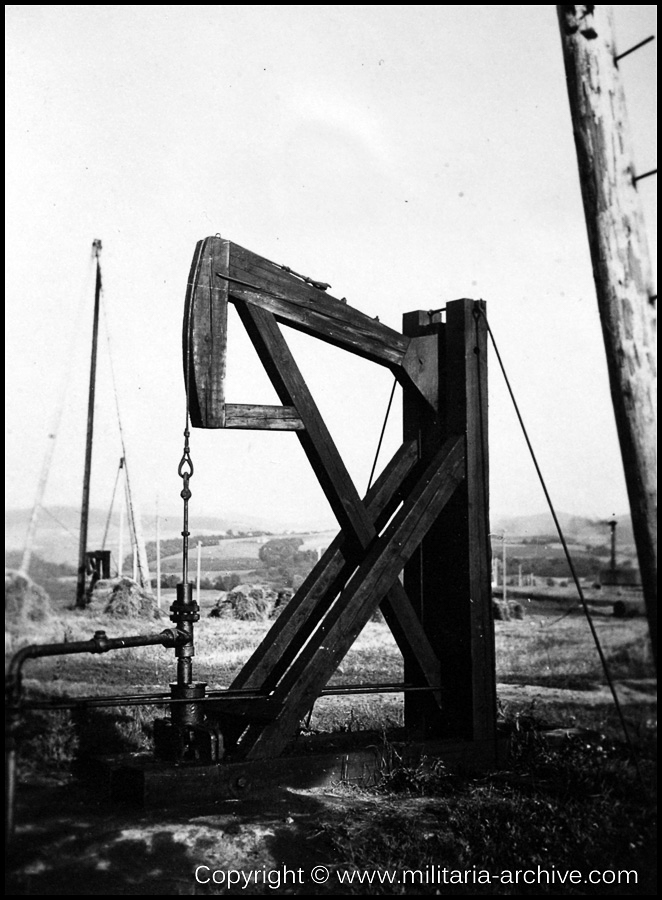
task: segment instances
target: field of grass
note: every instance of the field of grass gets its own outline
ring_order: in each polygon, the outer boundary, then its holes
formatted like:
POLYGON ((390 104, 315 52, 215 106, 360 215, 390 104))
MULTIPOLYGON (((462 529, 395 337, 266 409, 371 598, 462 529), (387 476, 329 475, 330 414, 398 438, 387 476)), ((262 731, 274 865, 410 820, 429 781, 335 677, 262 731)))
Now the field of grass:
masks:
MULTIPOLYGON (((278 537, 284 537, 301 540, 300 550, 324 550, 335 536, 336 532, 329 531, 325 532, 309 532, 293 533, 279 536, 275 535, 249 536, 219 540, 216 544, 200 547, 201 569, 203 577, 211 577, 237 570, 249 571, 260 567, 259 553, 262 546, 268 541, 278 537)), ((161 564, 163 572, 179 572, 181 568, 181 552, 162 557, 161 564)), ((189 554, 189 564, 191 571, 195 571, 197 564, 197 548, 192 544, 189 554)))
MULTIPOLYGON (((327 865, 384 871, 404 864, 415 869, 442 863, 456 869, 484 868, 494 870, 540 865, 562 869, 629 869, 638 871, 638 884, 583 889, 580 893, 651 894, 655 867, 655 760, 656 714, 653 671, 645 618, 616 620, 605 602, 593 619, 619 693, 640 769, 633 765, 610 699, 589 629, 575 602, 530 600, 523 620, 495 623, 499 712, 502 725, 511 734, 512 750, 508 764, 498 771, 477 776, 451 774, 431 759, 412 769, 399 764, 395 756, 377 789, 338 786, 332 810, 317 814, 317 833, 324 842, 327 865), (552 727, 576 729, 556 744, 544 737, 552 727)), ((88 755, 151 750, 152 720, 163 713, 153 708, 127 707, 73 715, 68 712, 31 713, 20 730, 19 792, 53 779, 67 782, 74 763, 88 755)), ((163 691, 176 674, 173 653, 161 648, 135 648, 98 656, 87 655, 34 660, 25 667, 25 684, 29 697, 54 697, 163 691)), ((272 624, 208 618, 218 592, 202 592, 203 615, 196 629, 195 680, 207 681, 210 688, 226 687, 272 624)), ((382 736, 403 724, 403 704, 400 695, 321 697, 302 726, 302 733, 343 733, 369 729, 382 736)), ((340 683, 402 680, 402 661, 386 625, 370 621, 332 679, 340 683)), ((27 638, 33 642, 89 639, 100 628, 112 636, 151 632, 169 624, 165 615, 162 623, 97 617, 62 607, 52 621, 35 626, 27 638)), ((443 893, 528 893, 519 886, 445 887, 443 893)), ((436 893, 439 885, 399 891, 374 886, 353 885, 345 893, 436 893)), ((571 886, 540 886, 534 893, 577 893, 571 886)), ((162 605, 166 611, 175 593, 164 591, 162 605)), ((14 651, 21 642, 12 639, 8 650, 14 651)))
MULTIPOLYGON (((582 716, 578 708, 577 691, 589 693, 606 682, 587 623, 574 602, 528 601, 523 619, 495 623, 497 674, 501 707, 513 714, 513 686, 561 690, 546 709, 539 690, 532 708, 516 710, 518 715, 534 713, 562 725, 578 724, 593 728, 616 717, 609 703, 597 711, 587 704, 582 716), (564 689, 568 692, 568 702, 563 706, 564 689)), ((42 658, 27 663, 23 679, 28 692, 39 697, 134 693, 164 691, 177 674, 174 653, 162 647, 128 649, 107 654, 42 658)), ((215 591, 201 592, 202 617, 196 628, 195 680, 206 682, 210 690, 227 687, 271 626, 271 621, 255 622, 210 618, 208 613, 218 597, 215 591)), ((624 681, 655 678, 649 647, 646 621, 642 618, 622 620, 614 619, 607 604, 593 619, 613 680, 624 681)), ((345 731, 363 728, 379 730, 403 725, 403 703, 401 695, 327 697, 318 699, 306 727, 315 731, 345 731)), ((163 623, 109 618, 63 607, 52 621, 33 626, 32 633, 19 639, 8 637, 6 650, 13 652, 23 643, 86 640, 97 630, 105 630, 110 637, 156 631, 168 626, 167 610, 176 593, 165 589, 162 593, 163 623)), ((395 682, 403 680, 402 658, 388 628, 382 623, 370 621, 344 659, 330 683, 395 682)), ((151 721, 163 713, 153 707, 99 711, 106 721, 119 720, 117 749, 146 750, 151 746, 151 721)), ((66 731, 70 726, 68 713, 40 715, 45 732, 38 737, 39 753, 25 752, 26 758, 48 765, 48 718, 54 716, 66 731)), ((88 752, 95 749, 94 727, 83 739, 88 752)), ((68 762, 59 751, 54 755, 59 764, 68 762)), ((102 744, 107 740, 109 728, 103 727, 102 744)), ((527 703, 523 692, 520 706, 527 703)))

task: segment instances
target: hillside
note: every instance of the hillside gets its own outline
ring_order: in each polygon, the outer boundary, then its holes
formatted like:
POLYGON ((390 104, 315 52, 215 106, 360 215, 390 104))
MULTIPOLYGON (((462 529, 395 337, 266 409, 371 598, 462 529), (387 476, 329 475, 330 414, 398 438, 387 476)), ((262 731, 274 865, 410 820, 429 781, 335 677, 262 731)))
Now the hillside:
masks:
MULTIPOLYGON (((40 511, 33 552, 43 559, 58 563, 73 563, 77 562, 80 521, 80 510, 70 506, 45 507, 40 511)), ((189 525, 191 532, 198 535, 226 533, 231 530, 236 534, 256 532, 281 533, 289 529, 282 523, 240 513, 230 512, 222 516, 197 516, 192 513, 189 525)), ((5 551, 23 550, 32 509, 10 509, 5 511, 5 551)), ((101 546, 107 523, 107 511, 89 509, 88 544, 89 548, 101 546)), ((179 538, 182 527, 182 510, 161 512, 159 517, 161 539, 179 538)), ((117 553, 120 516, 116 511, 110 518, 106 545, 117 553)), ((156 531, 156 515, 142 515, 143 537, 146 542, 154 540, 156 531)), ((127 553, 129 547, 128 526, 125 525, 124 549, 127 553)))
MULTIPOLYGON (((322 526, 288 530, 281 524, 243 514, 229 513, 223 516, 191 516, 190 527, 193 543, 196 536, 227 535, 226 539, 216 543, 214 548, 203 547, 203 559, 207 569, 217 570, 225 568, 224 561, 232 557, 257 558, 260 544, 266 534, 288 534, 302 538, 305 548, 326 547, 336 532, 322 526)), ((75 508, 59 506, 43 509, 40 514, 33 552, 44 560, 62 564, 75 564, 77 560, 80 511, 75 508)), ((522 557, 537 555, 547 548, 551 552, 558 550, 558 538, 551 515, 546 513, 533 516, 508 517, 494 516, 491 523, 495 553, 499 537, 504 531, 509 546, 517 545, 516 554, 522 557)), ((608 554, 611 534, 607 519, 599 520, 559 513, 559 519, 567 541, 576 551, 591 552, 603 557, 608 554)), ((22 551, 31 513, 29 509, 10 509, 5 512, 6 531, 5 552, 22 551)), ((617 554, 634 560, 635 550, 630 517, 627 513, 615 517, 618 523, 616 534, 617 554)), ((163 541, 179 540, 181 532, 181 511, 160 513, 160 534, 163 541)), ((106 529, 107 513, 97 509, 90 509, 88 547, 100 546, 106 529)), ((106 546, 110 547, 115 556, 118 551, 119 514, 114 514, 109 522, 106 546)), ((143 535, 148 545, 155 540, 155 516, 143 516, 143 535)), ((124 555, 130 552, 128 528, 123 541, 124 555)), ((191 543, 192 561, 195 555, 195 544, 191 543)), ((172 554, 171 550, 163 553, 164 560, 172 554)))
MULTIPOLYGON (((551 514, 549 512, 530 516, 508 517, 492 516, 491 529, 493 533, 501 533, 505 531, 508 540, 540 538, 545 537, 553 541, 558 540, 557 533, 551 514)), ((611 531, 608 523, 610 519, 592 519, 564 513, 556 513, 567 542, 589 546, 608 545, 611 539, 611 531)), ((629 512, 614 516, 617 523, 616 535, 617 547, 624 551, 634 551, 634 538, 629 512)))

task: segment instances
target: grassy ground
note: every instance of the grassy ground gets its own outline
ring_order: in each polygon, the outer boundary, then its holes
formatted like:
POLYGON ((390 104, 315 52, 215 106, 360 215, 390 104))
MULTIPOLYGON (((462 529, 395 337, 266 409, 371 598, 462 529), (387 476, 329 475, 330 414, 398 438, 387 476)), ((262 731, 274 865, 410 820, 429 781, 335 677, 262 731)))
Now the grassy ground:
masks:
MULTIPOLYGON (((196 884, 186 890, 199 841, 212 841, 218 865, 268 865, 295 857, 324 863, 331 872, 419 870, 428 876, 439 866, 452 870, 497 872, 541 866, 551 871, 633 870, 638 882, 592 885, 491 883, 343 884, 342 890, 308 884, 300 890, 269 887, 247 893, 343 893, 654 894, 656 702, 646 623, 643 619, 614 620, 608 603, 594 610, 594 623, 611 668, 639 765, 632 763, 588 627, 572 600, 528 602, 524 619, 496 624, 497 676, 500 719, 513 741, 508 765, 486 775, 453 774, 431 759, 411 769, 400 764, 394 754, 379 786, 370 790, 341 785, 325 795, 299 797, 301 819, 289 794, 291 814, 264 824, 265 808, 245 813, 239 833, 222 821, 200 815, 195 836, 184 840, 182 819, 143 822, 131 847, 132 859, 146 859, 154 871, 169 871, 176 856, 182 875, 177 889, 155 877, 129 882, 126 858, 111 854, 107 840, 88 844, 90 890, 73 892, 101 893, 100 860, 116 873, 112 893, 242 893, 196 884), (181 835, 160 859, 153 834, 181 835), (552 728, 575 729, 569 733, 550 732, 552 728), (220 829, 224 840, 213 842, 220 829)), ((69 786, 72 762, 88 753, 150 750, 154 708, 125 708, 91 713, 86 719, 65 712, 31 714, 21 730, 19 800, 41 786, 69 786)), ((173 653, 160 648, 138 648, 105 655, 52 658, 29 662, 25 672, 28 694, 41 697, 163 690, 175 673, 173 653)), ((55 841, 54 833, 77 829, 56 816, 35 847, 35 808, 19 806, 19 856, 8 885, 13 893, 62 893, 52 873, 65 880, 82 866, 81 844, 55 841)), ((196 632, 195 677, 213 688, 226 686, 271 624, 212 619, 203 615, 196 632)), ((305 728, 306 732, 384 731, 403 724, 403 703, 398 695, 318 699, 305 728)), ((371 621, 344 660, 334 681, 398 681, 403 677, 400 657, 386 626, 371 621)), ((159 630, 167 624, 108 619, 61 608, 54 620, 36 627, 30 641, 80 640, 103 628, 111 636, 159 630)), ((204 611, 217 599, 212 591, 202 601, 204 611)), ((117 834, 126 835, 127 823, 123 821, 117 834)), ((92 814, 85 804, 82 819, 92 814)))

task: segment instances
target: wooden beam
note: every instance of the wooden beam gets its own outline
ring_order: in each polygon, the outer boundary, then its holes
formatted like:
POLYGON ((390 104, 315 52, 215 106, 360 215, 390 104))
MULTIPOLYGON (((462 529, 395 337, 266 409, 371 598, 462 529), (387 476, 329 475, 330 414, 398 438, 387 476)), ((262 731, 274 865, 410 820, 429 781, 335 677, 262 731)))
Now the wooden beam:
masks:
MULTIPOLYGON (((406 365, 421 387, 419 393, 403 387, 403 438, 416 440, 420 460, 430 460, 443 442, 444 432, 441 419, 446 415, 440 372, 445 363, 444 353, 443 328, 439 316, 432 317, 426 310, 404 314, 403 330, 411 339, 406 365)), ((426 634, 438 657, 440 648, 443 644, 440 638, 444 628, 442 617, 443 591, 441 586, 444 546, 448 536, 440 533, 440 522, 434 522, 421 543, 412 554, 403 572, 403 585, 426 634)), ((405 726, 414 733, 437 736, 443 732, 443 719, 431 698, 420 694, 409 694, 404 696, 405 726)), ((405 679, 411 684, 425 684, 420 678, 420 669, 411 654, 403 653, 405 679)), ((441 662, 442 669, 446 672, 446 666, 441 662)))
POLYGON ((252 304, 274 314, 277 320, 314 337, 390 368, 400 383, 417 389, 416 362, 409 351, 409 338, 303 280, 287 270, 218 236, 212 236, 198 242, 192 263, 187 288, 184 322, 184 363, 192 426, 214 428, 225 427, 225 407, 224 384, 227 349, 227 301, 252 304))
MULTIPOLYGON (((342 321, 340 316, 333 317, 329 315, 328 302, 327 309, 308 308, 299 302, 294 303, 290 297, 276 297, 264 291, 256 291, 230 281, 229 286, 230 300, 250 303, 274 314, 279 322, 364 358, 396 370, 404 359, 404 349, 402 340, 393 339, 386 328, 370 320, 359 325, 342 321)), ((338 303, 340 310, 347 308, 338 303)))
MULTIPOLYGON (((447 435, 464 434, 467 448, 467 477, 404 568, 404 586, 441 663, 441 683, 445 687, 442 717, 426 697, 416 693, 405 696, 405 725, 428 736, 476 738, 494 736, 496 708, 493 632, 489 575, 490 564, 487 443, 487 403, 486 326, 481 306, 468 299, 446 303, 446 323, 432 321, 426 310, 405 314, 403 326, 417 350, 419 368, 427 391, 437 391, 438 401, 427 405, 412 391, 404 391, 404 437, 418 439, 420 456, 429 460, 447 435), (430 413, 430 404, 438 410, 435 415, 430 413)), ((415 684, 420 676, 411 659, 405 656, 405 679, 415 684)))
MULTIPOLYGON (((347 539, 341 531, 336 537, 277 619, 261 643, 233 681, 231 689, 250 688, 269 691, 275 686, 317 626, 340 590, 348 580, 355 566, 353 562, 347 560, 344 551, 347 539)), ((384 524, 380 519, 390 516, 401 499, 401 489, 417 461, 417 449, 414 442, 408 442, 401 447, 367 494, 364 503, 367 513, 378 529, 384 524)))
POLYGON ((215 272, 227 268, 230 248, 230 242, 211 237, 198 242, 191 266, 186 293, 183 334, 184 373, 191 424, 195 427, 222 428, 225 424, 225 408, 224 385, 227 350, 227 311, 228 283, 217 278, 215 272))
MULTIPOLYGON (((281 401, 296 406, 306 430, 297 432, 301 444, 335 514, 348 539, 346 552, 348 560, 356 559, 361 549, 367 548, 376 536, 374 524, 370 519, 287 344, 273 316, 263 310, 246 303, 238 307, 239 314, 281 401)), ((396 583, 385 598, 384 613, 388 623, 393 625, 393 634, 400 646, 415 656, 417 663, 434 685, 438 670, 435 657, 421 625, 401 585, 396 583)))
MULTIPOLYGON (((250 304, 241 304, 238 309, 241 318, 282 402, 296 407, 306 428, 296 433, 343 531, 347 534, 346 558, 356 562, 362 549, 367 548, 376 537, 374 524, 369 517, 302 376, 273 316, 265 311, 250 304)), ((397 582, 389 591, 384 608, 387 621, 393 625, 394 636, 401 646, 414 656, 421 669, 434 685, 438 670, 435 656, 401 585, 397 582)))
POLYGON ((422 538, 465 477, 464 438, 455 438, 448 441, 425 471, 385 532, 373 542, 356 572, 336 603, 318 628, 317 639, 308 643, 274 693, 273 698, 280 711, 273 725, 249 727, 242 741, 240 752, 248 758, 278 755, 291 739, 301 718, 310 707, 337 667, 422 538))
POLYGON ((357 492, 288 346, 272 314, 252 304, 242 303, 236 306, 241 319, 282 403, 296 408, 306 429, 296 433, 342 529, 355 538, 356 549, 369 543, 374 535, 374 528, 369 521, 357 492))
MULTIPOLYGON (((195 272, 205 279, 200 288, 203 294, 207 279, 199 263, 200 247, 204 245, 206 255, 215 257, 215 288, 223 287, 224 295, 233 301, 250 302, 275 314, 279 322, 392 369, 399 381, 411 383, 409 373, 402 367, 408 348, 409 340, 399 332, 379 322, 378 317, 370 317, 359 310, 304 281, 287 270, 233 243, 217 236, 207 238, 198 244, 188 284, 196 284, 195 272)), ((203 331, 201 335, 203 340, 208 332, 203 331)))
POLYGON ((625 95, 616 58, 611 7, 607 6, 557 6, 579 172, 598 306, 605 347, 612 401, 618 434, 654 656, 657 652, 657 435, 656 294, 628 124, 625 95))
POLYGON ((271 430, 290 431, 301 430, 305 427, 295 408, 290 406, 273 406, 242 404, 225 404, 225 428, 253 430, 271 430))
POLYGON ((400 366, 407 349, 408 340, 399 332, 379 322, 378 317, 371 317, 327 293, 308 284, 285 269, 237 245, 231 244, 228 269, 218 273, 231 279, 229 290, 231 297, 253 303, 275 314, 280 322, 379 363, 400 366))
POLYGON ((466 503, 463 527, 466 531, 466 590, 465 597, 467 658, 452 672, 448 669, 445 675, 466 680, 471 692, 471 736, 474 740, 493 739, 496 733, 496 686, 494 630, 491 596, 491 548, 489 536, 489 490, 487 382, 487 322, 482 301, 464 300, 448 302, 446 313, 446 381, 447 427, 455 434, 464 425, 467 452, 466 503))

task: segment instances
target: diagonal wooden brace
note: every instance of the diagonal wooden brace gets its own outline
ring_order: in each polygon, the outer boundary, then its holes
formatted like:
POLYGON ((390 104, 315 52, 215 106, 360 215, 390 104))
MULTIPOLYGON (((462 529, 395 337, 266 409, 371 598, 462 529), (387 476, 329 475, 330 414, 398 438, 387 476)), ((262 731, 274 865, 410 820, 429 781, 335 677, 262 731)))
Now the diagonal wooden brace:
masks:
POLYGON ((464 437, 456 437, 448 440, 435 457, 383 535, 374 541, 349 583, 320 625, 312 640, 306 646, 273 694, 274 703, 281 708, 276 721, 266 726, 250 726, 242 739, 240 751, 247 759, 279 754, 293 736, 300 721, 328 681, 383 597, 465 476, 466 468, 464 437))
MULTIPOLYGON (((364 506, 309 390, 273 315, 256 306, 239 302, 236 308, 282 403, 296 408, 306 429, 296 433, 313 469, 346 536, 345 557, 356 564, 377 536, 375 526, 364 506)), ((439 668, 438 659, 432 648, 419 619, 400 584, 387 585, 388 595, 384 599, 383 611, 400 648, 416 659, 429 685, 434 687, 438 685, 439 668)))
MULTIPOLYGON (((244 665, 232 684, 232 688, 249 688, 266 691, 273 689, 317 626, 339 592, 349 579, 356 566, 354 562, 346 559, 345 553, 346 537, 341 531, 336 537, 277 619, 260 645, 244 665)), ((377 528, 382 528, 401 500, 402 487, 417 462, 417 450, 415 442, 408 442, 401 446, 366 496, 364 502, 368 514, 377 528)), ((436 658, 430 662, 430 675, 437 674, 438 662, 436 658)))

